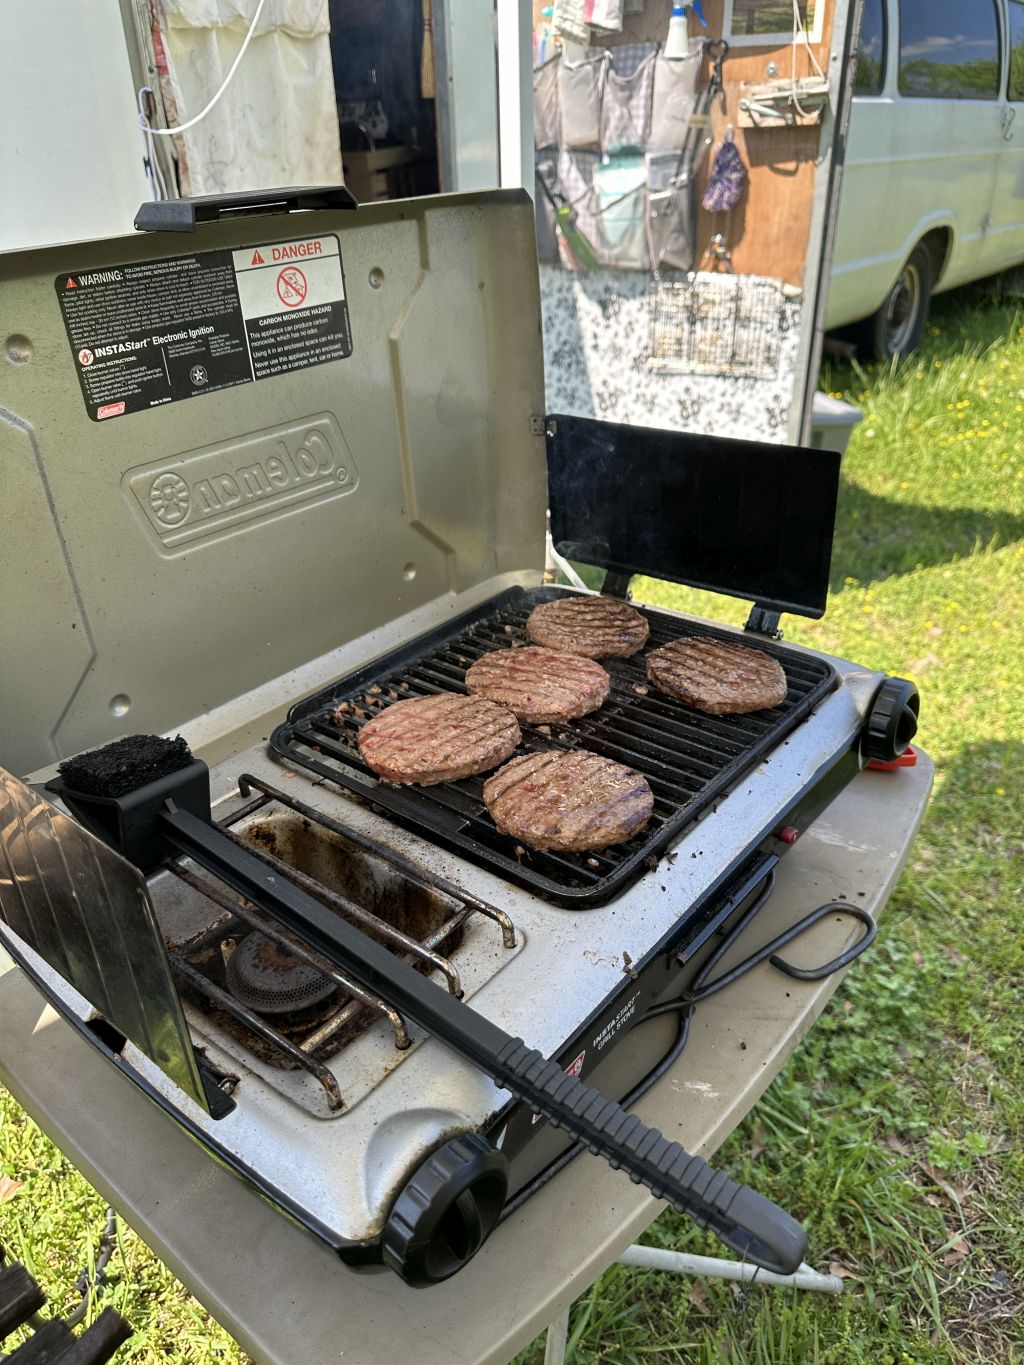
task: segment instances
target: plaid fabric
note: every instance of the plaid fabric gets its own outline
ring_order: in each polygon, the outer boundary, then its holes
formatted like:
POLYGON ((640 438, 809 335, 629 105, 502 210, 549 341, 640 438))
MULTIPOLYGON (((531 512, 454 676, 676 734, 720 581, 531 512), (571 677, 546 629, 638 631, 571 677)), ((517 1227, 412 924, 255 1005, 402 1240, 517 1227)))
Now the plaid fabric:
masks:
POLYGON ((611 49, 611 68, 606 77, 601 120, 601 146, 604 153, 610 155, 629 150, 641 151, 645 148, 650 124, 653 92, 656 49, 654 45, 629 45, 631 58, 646 47, 646 52, 639 61, 622 58, 616 67, 616 55, 622 49, 611 49))
POLYGON ((658 45, 654 43, 628 43, 619 45, 606 49, 610 58, 612 70, 620 77, 627 77, 633 74, 645 59, 657 51, 658 45))

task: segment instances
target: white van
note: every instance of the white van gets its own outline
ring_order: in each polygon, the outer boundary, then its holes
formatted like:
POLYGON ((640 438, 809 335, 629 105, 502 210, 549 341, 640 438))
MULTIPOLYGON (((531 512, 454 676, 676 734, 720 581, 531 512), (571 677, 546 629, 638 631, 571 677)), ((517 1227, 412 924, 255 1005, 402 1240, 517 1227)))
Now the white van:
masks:
POLYGON ((861 43, 847 148, 827 320, 830 329, 858 322, 858 339, 880 358, 910 352, 920 339, 931 295, 1024 262, 1024 0, 864 0, 861 43))

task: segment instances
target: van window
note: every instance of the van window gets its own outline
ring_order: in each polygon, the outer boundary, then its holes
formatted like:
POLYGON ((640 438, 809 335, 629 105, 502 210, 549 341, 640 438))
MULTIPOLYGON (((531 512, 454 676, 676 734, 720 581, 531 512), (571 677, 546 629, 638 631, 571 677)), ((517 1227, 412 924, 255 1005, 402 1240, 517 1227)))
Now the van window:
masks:
POLYGON ((1009 25, 1010 55, 1008 97, 1013 102, 1024 102, 1024 0, 1011 0, 1008 5, 1009 25))
POLYGON ((854 87, 856 94, 875 95, 881 93, 884 83, 886 56, 885 0, 864 0, 859 46, 854 87))
POLYGON ((899 91, 905 96, 962 99, 997 98, 1000 66, 998 19, 995 0, 900 0, 899 91))

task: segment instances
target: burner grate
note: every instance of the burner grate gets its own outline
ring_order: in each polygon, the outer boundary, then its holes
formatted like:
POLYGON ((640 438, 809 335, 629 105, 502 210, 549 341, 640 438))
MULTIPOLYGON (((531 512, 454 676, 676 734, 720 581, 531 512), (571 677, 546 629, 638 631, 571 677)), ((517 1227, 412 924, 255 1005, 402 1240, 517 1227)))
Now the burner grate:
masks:
MULTIPOLYGON (((643 658, 602 660, 612 679, 611 697, 597 713, 566 724, 524 725, 521 753, 546 748, 585 748, 630 766, 646 776, 655 797, 654 815, 646 830, 628 843, 588 854, 528 851, 497 831, 482 801, 483 776, 424 788, 395 786, 379 781, 360 757, 356 740, 361 726, 392 701, 444 691, 465 692, 464 670, 486 652, 525 643, 525 620, 536 604, 560 595, 558 588, 513 589, 429 636, 418 639, 294 707, 270 738, 273 748, 284 757, 372 801, 409 826, 558 903, 579 909, 603 903, 637 879, 675 839, 807 716, 836 683, 835 671, 823 660, 759 639, 748 642, 776 657, 786 670, 790 691, 781 706, 747 716, 706 716, 654 690, 646 679, 643 658), (340 704, 346 709, 340 721, 330 715, 340 704)), ((647 651, 675 639, 701 633, 735 643, 735 635, 641 608, 651 627, 647 651)))
MULTIPOLYGON (((390 1003, 359 985, 263 910, 181 856, 167 863, 168 871, 210 901, 222 913, 185 941, 165 941, 169 960, 179 985, 204 1012, 217 1011, 219 1025, 253 1054, 276 1068, 304 1070, 320 1082, 329 1113, 341 1113, 346 1105, 335 1073, 324 1064, 381 1016, 390 1023, 395 1049, 404 1054, 413 1044, 405 1020, 390 1003)), ((463 995, 458 967, 447 955, 459 949, 471 916, 489 920, 500 933, 504 951, 518 947, 516 929, 507 914, 389 850, 369 836, 345 826, 249 772, 238 778, 239 796, 246 802, 218 823, 222 832, 262 860, 276 877, 295 882, 419 970, 441 976, 449 993, 463 995), (397 916, 401 907, 387 896, 384 882, 374 881, 379 898, 369 895, 381 915, 300 870, 301 849, 290 845, 291 862, 277 855, 273 811, 295 813, 298 825, 316 842, 326 838, 347 868, 368 867, 367 859, 376 861, 378 876, 389 873, 404 894, 402 901, 417 939, 380 916, 397 916)))

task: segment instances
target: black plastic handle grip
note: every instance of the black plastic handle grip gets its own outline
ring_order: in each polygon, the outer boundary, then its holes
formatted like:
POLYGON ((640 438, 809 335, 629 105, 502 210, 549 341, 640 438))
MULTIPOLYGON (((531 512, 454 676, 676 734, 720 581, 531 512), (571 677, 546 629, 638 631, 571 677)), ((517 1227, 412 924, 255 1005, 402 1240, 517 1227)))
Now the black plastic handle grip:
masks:
POLYGON ((517 1039, 510 1039, 499 1053, 491 1073, 497 1082, 522 1097, 555 1126, 563 1128, 616 1169, 623 1169, 630 1177, 716 1235, 742 1257, 776 1273, 793 1274, 803 1262, 807 1247, 806 1233, 799 1223, 769 1200, 713 1168, 594 1089, 567 1075, 559 1065, 517 1039))

